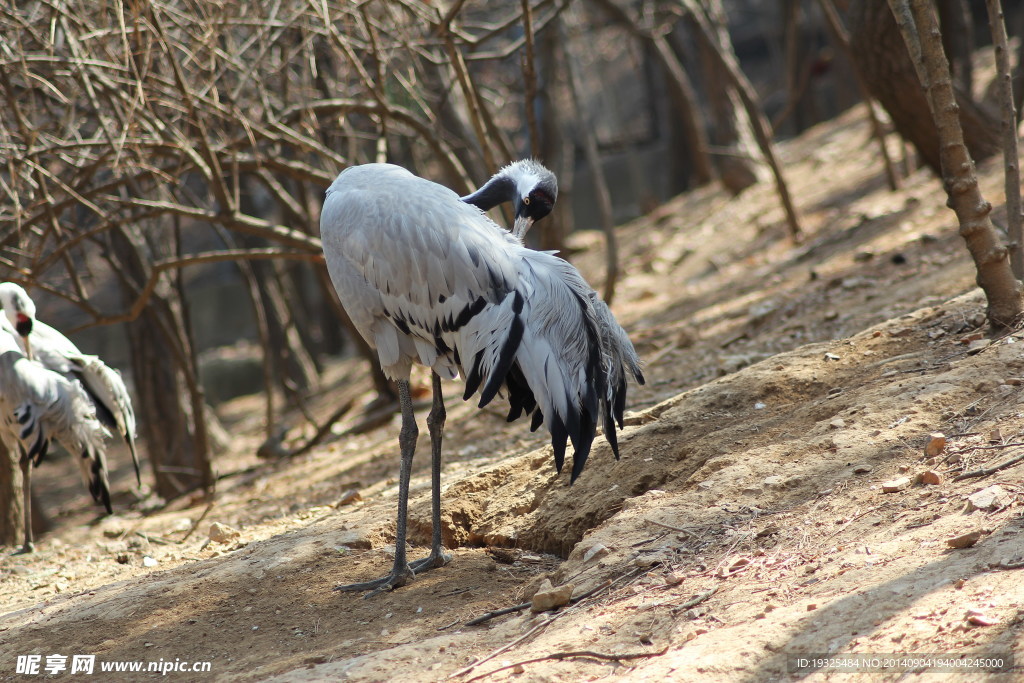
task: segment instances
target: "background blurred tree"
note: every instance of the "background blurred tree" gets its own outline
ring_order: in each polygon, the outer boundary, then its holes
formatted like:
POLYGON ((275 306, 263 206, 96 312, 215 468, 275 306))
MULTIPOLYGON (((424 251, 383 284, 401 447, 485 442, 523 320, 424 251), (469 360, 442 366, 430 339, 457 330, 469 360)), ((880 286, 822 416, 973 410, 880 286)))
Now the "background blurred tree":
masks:
MULTIPOLYGON (((848 20, 853 55, 871 93, 887 111, 897 132, 914 146, 924 162, 938 175, 942 174, 938 133, 906 47, 886 0, 858 0, 849 3, 848 20)), ((959 72, 954 88, 964 140, 971 155, 976 160, 986 159, 999 151, 999 119, 997 114, 985 104, 977 102, 964 86, 972 82, 970 60, 960 57, 955 63, 959 72)), ((956 31, 943 30, 942 35, 951 44, 958 55, 970 49, 960 45, 969 40, 956 31)), ((962 12, 951 10, 947 16, 959 26, 965 22, 962 12)))

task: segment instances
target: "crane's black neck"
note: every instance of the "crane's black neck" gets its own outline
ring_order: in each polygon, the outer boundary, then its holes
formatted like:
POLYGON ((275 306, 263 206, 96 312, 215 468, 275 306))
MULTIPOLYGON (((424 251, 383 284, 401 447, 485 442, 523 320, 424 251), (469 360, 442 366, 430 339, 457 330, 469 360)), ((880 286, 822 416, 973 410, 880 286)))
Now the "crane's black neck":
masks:
POLYGON ((461 198, 463 202, 476 206, 482 210, 487 211, 505 202, 517 200, 517 190, 515 181, 507 175, 495 175, 486 184, 474 192, 461 198))

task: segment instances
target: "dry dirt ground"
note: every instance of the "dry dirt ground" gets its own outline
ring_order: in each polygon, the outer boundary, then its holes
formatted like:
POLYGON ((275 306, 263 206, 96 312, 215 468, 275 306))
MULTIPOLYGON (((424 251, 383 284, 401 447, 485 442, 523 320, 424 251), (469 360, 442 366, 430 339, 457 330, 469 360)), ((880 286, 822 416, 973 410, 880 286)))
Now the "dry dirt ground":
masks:
MULTIPOLYGON (((790 680, 795 656, 855 653, 1005 654, 1021 649, 1024 618, 1022 504, 1024 464, 956 482, 956 475, 1005 462, 1024 446, 1024 334, 983 342, 984 304, 938 180, 920 171, 897 193, 888 190, 860 108, 783 146, 787 174, 809 237, 801 246, 790 244, 770 182, 732 199, 714 188, 691 193, 620 229, 624 276, 613 306, 646 362, 647 385, 633 391, 618 463, 602 438, 577 484, 555 474, 543 435, 460 401, 461 387, 450 384, 443 504, 446 543, 455 549, 452 563, 399 590, 369 599, 331 591, 334 585, 379 576, 390 567, 397 466, 397 419, 362 434, 340 436, 300 457, 276 462, 259 461, 260 398, 239 399, 219 411, 234 440, 217 464, 221 477, 214 505, 180 503, 148 511, 133 496, 125 457, 116 473, 119 514, 99 520, 66 460, 39 468, 39 491, 57 525, 34 555, 0 559, 0 679, 17 679, 17 655, 96 655, 96 662, 211 662, 211 673, 170 673, 181 680, 381 681, 790 680), (466 621, 528 599, 544 578, 593 595, 552 613, 515 612, 470 627, 466 621), (225 543, 208 541, 212 521, 238 528, 241 538, 225 543), (931 459, 923 451, 934 431, 947 435, 946 449, 931 459), (972 547, 950 548, 947 540, 974 532, 972 547), (996 485, 989 500, 967 497, 996 485)), ((364 368, 354 359, 334 367, 312 409, 321 419, 350 396, 358 402, 339 427, 357 424, 368 397, 364 368)), ((423 428, 411 502, 415 558, 429 540, 427 441, 423 428)), ((1009 673, 867 673, 857 680, 1020 680, 1021 668, 1009 673)), ((584 231, 575 237, 575 260, 596 285, 602 280, 602 238, 584 231)), ((1002 177, 995 162, 981 169, 984 194, 1003 216, 1002 177)), ((103 680, 159 680, 159 673, 103 674, 103 680)), ((849 680, 846 674, 819 668, 808 680, 849 680)), ((419 375, 421 397, 428 398, 429 378, 419 375)))

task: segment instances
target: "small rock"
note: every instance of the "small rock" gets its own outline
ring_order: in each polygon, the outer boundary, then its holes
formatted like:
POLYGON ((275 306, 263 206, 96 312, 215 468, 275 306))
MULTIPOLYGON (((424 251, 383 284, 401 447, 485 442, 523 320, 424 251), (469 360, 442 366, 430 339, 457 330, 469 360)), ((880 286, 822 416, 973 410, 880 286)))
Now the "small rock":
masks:
POLYGON ((219 543, 228 543, 236 540, 240 538, 241 532, 238 530, 218 522, 213 522, 210 527, 208 536, 211 541, 219 543))
POLYGON ((350 489, 343 492, 339 500, 335 503, 335 507, 339 507, 361 501, 362 499, 360 492, 356 489, 350 489))
POLYGON ((853 468, 853 473, 858 474, 865 474, 870 473, 873 469, 872 465, 864 464, 859 464, 853 468))
POLYGON ((928 442, 925 447, 925 455, 929 457, 935 457, 942 453, 945 449, 947 444, 946 438, 944 434, 940 432, 930 434, 928 442))
POLYGON ((992 340, 988 339, 977 339, 970 342, 968 346, 967 353, 969 355, 973 355, 981 352, 985 348, 992 344, 992 340))
POLYGON ((557 587, 553 587, 549 579, 545 579, 538 590, 534 595, 531 601, 531 612, 541 612, 553 609, 569 603, 574 589, 574 584, 567 584, 557 587))
POLYGON ((144 556, 142 559, 143 566, 149 568, 157 566, 158 562, 156 559, 150 556, 144 556))
POLYGON ((779 475, 774 475, 767 477, 763 481, 764 486, 779 486, 783 484, 784 478, 779 475))
POLYGON ((923 484, 930 485, 936 485, 941 484, 943 480, 940 472, 930 469, 919 473, 916 478, 917 481, 923 484))
POLYGON ((882 483, 882 493, 892 493, 901 491, 907 488, 912 483, 910 478, 906 477, 900 477, 900 478, 887 481, 882 483))
POLYGON ((829 421, 829 426, 833 429, 843 429, 846 425, 845 421, 841 418, 837 418, 829 421))
POLYGON ((583 558, 583 562, 586 563, 593 559, 603 557, 609 554, 610 550, 604 545, 597 542, 586 551, 583 558))
POLYGON ((990 626, 998 623, 998 619, 987 616, 984 612, 976 609, 972 609, 967 611, 966 620, 969 624, 976 626, 990 626))
POLYGON ((982 530, 976 530, 947 540, 946 543, 950 548, 961 549, 968 548, 974 546, 982 536, 982 530))
POLYGON ((868 250, 857 251, 853 257, 854 261, 860 263, 864 263, 871 260, 875 257, 875 252, 868 250))
POLYGON ((829 361, 838 361, 842 358, 838 355, 830 352, 824 354, 824 360, 829 361))
POLYGON ((968 497, 968 511, 997 509, 1005 506, 1008 501, 1008 496, 1006 491, 999 485, 994 485, 976 492, 968 497))
POLYGON ((806 607, 806 611, 812 611, 816 610, 818 606, 817 605, 816 603, 808 603, 806 607))

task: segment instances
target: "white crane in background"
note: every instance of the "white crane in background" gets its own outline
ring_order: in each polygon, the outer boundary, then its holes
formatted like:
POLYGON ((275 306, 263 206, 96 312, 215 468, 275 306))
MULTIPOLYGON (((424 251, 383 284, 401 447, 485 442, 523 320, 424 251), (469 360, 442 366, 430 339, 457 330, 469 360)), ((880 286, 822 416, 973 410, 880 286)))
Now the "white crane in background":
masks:
POLYGON ((47 453, 51 440, 56 440, 77 460, 84 480, 93 498, 111 512, 110 494, 103 442, 108 433, 97 419, 90 400, 81 386, 27 358, 12 335, 0 333, 0 437, 11 456, 17 455, 23 478, 25 537, 22 552, 31 552, 34 548, 31 521, 31 471, 47 453))
POLYGON ((36 305, 23 288, 15 283, 0 283, 0 303, 5 315, 0 321, 0 333, 5 332, 15 338, 20 349, 28 358, 39 361, 43 366, 71 381, 79 382, 94 406, 96 415, 106 427, 120 436, 128 446, 138 482, 141 487, 141 471, 135 442, 136 434, 136 421, 133 407, 126 385, 118 372, 104 363, 99 357, 82 353, 74 343, 58 330, 36 319, 36 305))

